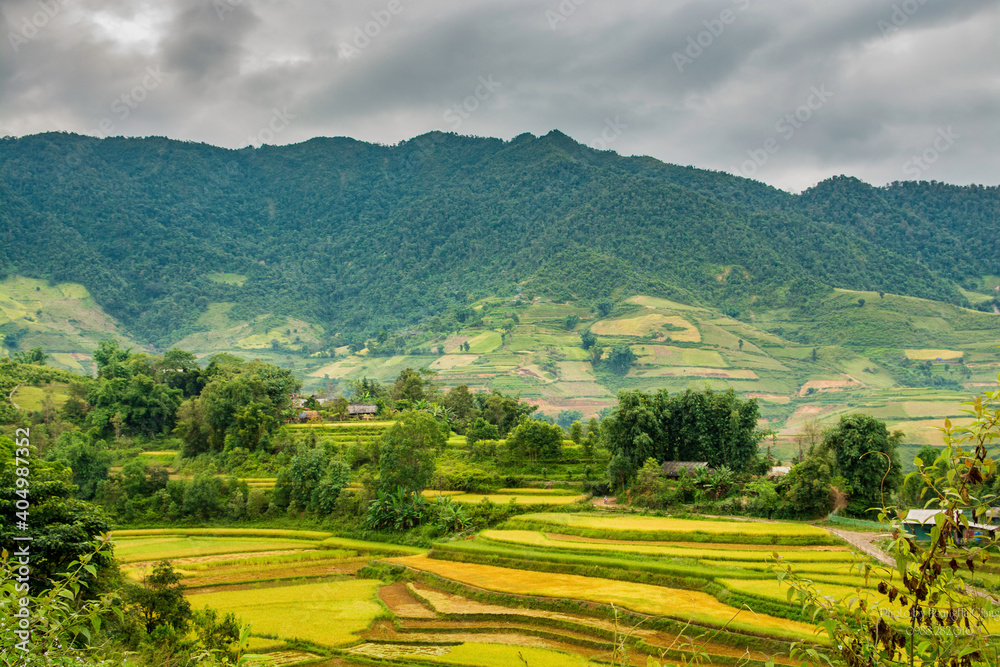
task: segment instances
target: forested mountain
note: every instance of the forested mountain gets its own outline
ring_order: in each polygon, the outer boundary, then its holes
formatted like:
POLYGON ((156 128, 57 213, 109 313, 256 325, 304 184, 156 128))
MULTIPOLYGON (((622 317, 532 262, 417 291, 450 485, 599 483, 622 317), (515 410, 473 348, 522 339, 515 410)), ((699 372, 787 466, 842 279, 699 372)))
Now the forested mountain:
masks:
POLYGON ((592 150, 555 131, 540 138, 525 134, 508 141, 432 133, 390 147, 341 138, 319 138, 295 145, 232 150, 156 137, 95 139, 61 132, 0 140, 0 274, 83 283, 102 307, 146 341, 165 347, 190 332, 210 302, 234 302, 233 315, 268 313, 294 316, 323 326, 333 345, 382 330, 408 327, 440 312, 461 310, 481 295, 529 292, 588 301, 639 293, 721 308, 734 315, 765 307, 803 304, 832 287, 889 292, 965 304, 959 285, 968 287, 987 274, 1000 274, 1000 189, 903 182, 879 189, 846 177, 833 178, 798 196, 730 175, 592 150), (237 282, 213 280, 213 274, 241 274, 237 282))

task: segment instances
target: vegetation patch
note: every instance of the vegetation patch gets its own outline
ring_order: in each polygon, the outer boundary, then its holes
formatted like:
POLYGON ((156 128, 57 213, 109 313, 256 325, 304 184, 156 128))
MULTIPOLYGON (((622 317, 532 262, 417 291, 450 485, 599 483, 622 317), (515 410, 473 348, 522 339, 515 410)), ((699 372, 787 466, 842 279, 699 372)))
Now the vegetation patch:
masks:
POLYGON ((675 589, 659 586, 557 573, 542 573, 483 565, 430 559, 425 556, 393 559, 393 562, 479 588, 510 594, 574 599, 607 605, 611 604, 634 611, 716 627, 723 627, 786 638, 810 638, 813 634, 813 626, 766 615, 740 611, 722 603, 710 594, 697 591, 675 589))
POLYGON ((223 612, 231 612, 252 625, 254 632, 291 640, 300 639, 328 646, 336 646, 358 641, 357 633, 367 629, 374 620, 385 612, 376 600, 376 591, 381 582, 370 580, 345 580, 268 588, 202 593, 192 592, 188 596, 193 608, 208 606, 223 612))
POLYGON ((510 528, 547 530, 589 537, 635 540, 659 540, 680 539, 692 541, 721 542, 744 542, 762 544, 836 544, 836 540, 824 529, 807 525, 775 522, 756 522, 729 520, 700 520, 637 516, 613 517, 591 514, 529 514, 511 519, 509 523, 510 528))

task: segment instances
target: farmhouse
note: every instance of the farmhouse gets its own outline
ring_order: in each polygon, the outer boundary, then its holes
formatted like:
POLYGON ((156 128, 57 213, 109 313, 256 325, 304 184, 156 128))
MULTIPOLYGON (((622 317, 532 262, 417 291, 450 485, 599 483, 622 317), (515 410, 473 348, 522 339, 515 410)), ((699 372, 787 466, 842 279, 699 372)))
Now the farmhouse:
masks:
POLYGON ((675 479, 680 477, 682 473, 689 475, 694 475, 698 469, 703 469, 708 472, 712 472, 707 462, 695 462, 673 461, 663 462, 663 472, 666 477, 675 479))
MULTIPOLYGON (((925 510, 914 509, 907 512, 907 516, 903 523, 907 530, 918 540, 930 540, 931 532, 936 524, 935 517, 944 511, 939 509, 925 510)), ((975 540, 980 537, 993 537, 1000 526, 994 525, 969 522, 968 527, 958 539, 959 545, 966 540, 975 540)))
POLYGON ((348 415, 354 417, 359 417, 365 419, 371 419, 378 413, 378 406, 373 404, 348 404, 348 415))

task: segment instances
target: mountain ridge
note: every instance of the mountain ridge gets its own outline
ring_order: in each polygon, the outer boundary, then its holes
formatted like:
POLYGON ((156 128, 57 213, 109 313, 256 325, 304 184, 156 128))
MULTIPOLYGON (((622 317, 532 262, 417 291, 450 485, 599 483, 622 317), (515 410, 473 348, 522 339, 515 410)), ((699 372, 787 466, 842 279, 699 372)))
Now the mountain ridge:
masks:
POLYGON ((330 347, 386 329, 398 329, 463 309, 475 298, 519 291, 525 283, 541 293, 594 300, 610 295, 605 275, 591 275, 591 287, 573 275, 573 262, 606 257, 594 265, 654 287, 654 295, 718 307, 734 314, 777 305, 800 306, 830 287, 882 291, 969 305, 960 289, 999 269, 991 252, 1000 234, 999 189, 929 183, 876 187, 836 176, 797 196, 742 177, 591 149, 555 130, 538 138, 525 133, 509 141, 432 132, 389 147, 343 137, 315 138, 295 145, 229 149, 159 137, 96 139, 58 132, 1 141, 0 170, 5 273, 83 284, 103 308, 148 342, 164 347, 192 332, 210 302, 233 301, 235 314, 247 317, 270 312, 309 320, 325 327, 330 347), (239 287, 207 279, 213 272, 246 274, 239 287), (892 232, 903 223, 911 233, 900 240, 892 232), (45 256, 23 261, 37 247, 46 248, 45 256))

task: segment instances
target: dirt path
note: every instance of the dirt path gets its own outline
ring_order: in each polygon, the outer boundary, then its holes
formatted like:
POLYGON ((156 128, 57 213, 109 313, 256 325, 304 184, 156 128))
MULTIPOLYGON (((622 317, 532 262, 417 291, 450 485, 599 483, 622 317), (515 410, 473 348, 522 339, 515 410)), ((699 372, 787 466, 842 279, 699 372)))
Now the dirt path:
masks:
POLYGON ((825 527, 830 533, 844 540, 864 553, 889 566, 895 566, 895 561, 880 549, 874 545, 874 540, 889 536, 888 534, 874 533, 863 533, 836 529, 825 527))
POLYGON ((13 390, 9 393, 9 401, 16 410, 20 411, 21 409, 19 405, 14 401, 13 397, 17 390, 21 387, 20 383, 19 385, 15 386, 13 390))

